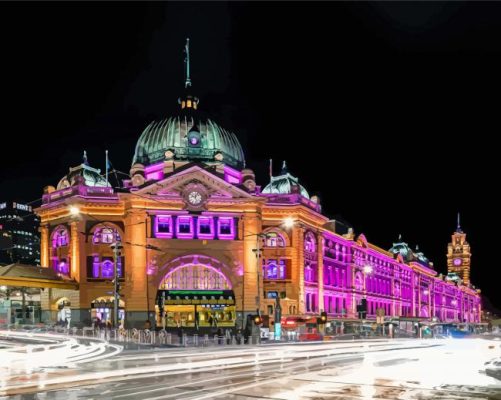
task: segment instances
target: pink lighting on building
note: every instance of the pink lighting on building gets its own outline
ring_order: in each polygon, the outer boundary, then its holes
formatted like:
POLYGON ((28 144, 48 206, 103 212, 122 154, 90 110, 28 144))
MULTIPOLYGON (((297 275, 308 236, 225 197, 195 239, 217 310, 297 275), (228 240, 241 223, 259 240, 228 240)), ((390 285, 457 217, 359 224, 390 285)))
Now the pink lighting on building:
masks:
POLYGON ((225 165, 224 168, 224 178, 228 183, 237 184, 241 184, 242 182, 242 176, 241 172, 227 165, 225 165))
POLYGON ((164 162, 152 165, 151 165, 145 168, 145 179, 148 180, 159 180, 163 179, 164 175, 163 170, 164 162))

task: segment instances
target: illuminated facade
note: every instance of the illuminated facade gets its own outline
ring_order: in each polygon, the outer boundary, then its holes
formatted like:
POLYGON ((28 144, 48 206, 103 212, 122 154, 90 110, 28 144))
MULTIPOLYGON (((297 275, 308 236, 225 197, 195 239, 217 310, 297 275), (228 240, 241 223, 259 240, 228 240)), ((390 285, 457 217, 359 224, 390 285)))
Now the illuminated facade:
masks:
POLYGON ((128 180, 121 191, 113 190, 97 170, 84 163, 73 169, 54 187, 46 187, 42 206, 36 210, 41 219, 41 264, 78 283, 78 291, 70 293, 45 291, 45 306, 50 308, 64 296, 71 296, 72 320, 90 324, 91 318, 109 319, 112 305, 113 253, 109 245, 119 240, 123 245, 123 254, 117 259, 118 273, 122 285, 121 312, 127 326, 141 325, 148 319, 167 326, 239 326, 244 315, 255 314, 258 303, 262 314, 272 316, 279 297, 283 315, 317 314, 325 310, 331 318, 357 318, 356 306, 365 298, 368 306, 368 318, 375 318, 376 308, 385 308, 386 315, 401 316, 437 317, 441 321, 480 321, 480 296, 473 287, 442 278, 419 251, 412 251, 402 240, 387 251, 369 243, 363 234, 337 234, 326 216, 322 214, 319 199, 309 193, 286 168, 264 188, 256 184, 253 171, 245 166, 244 153, 235 135, 199 115, 197 98, 190 94, 191 84, 187 68, 186 93, 179 101, 181 108, 179 116, 152 123, 145 129, 138 140, 128 180), (283 225, 286 218, 293 219, 292 227, 283 225), (165 320, 161 320, 159 305, 165 312, 165 320))

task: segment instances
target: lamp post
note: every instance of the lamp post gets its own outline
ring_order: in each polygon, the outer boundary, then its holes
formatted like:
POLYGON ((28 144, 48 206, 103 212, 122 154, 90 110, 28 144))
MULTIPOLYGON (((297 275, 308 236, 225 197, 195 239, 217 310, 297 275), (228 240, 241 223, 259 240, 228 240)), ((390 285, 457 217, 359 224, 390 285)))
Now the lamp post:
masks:
POLYGON ((363 324, 365 318, 367 315, 367 276, 372 274, 373 270, 372 266, 367 264, 362 268, 364 279, 364 285, 363 287, 364 291, 363 298, 365 301, 365 311, 362 311, 362 322, 363 324))
POLYGON ((118 258, 121 254, 121 250, 123 247, 121 242, 117 241, 111 245, 112 250, 113 248, 114 262, 114 310, 113 317, 114 327, 118 329, 119 312, 118 314, 119 300, 119 293, 118 270, 118 266, 117 264, 118 258))

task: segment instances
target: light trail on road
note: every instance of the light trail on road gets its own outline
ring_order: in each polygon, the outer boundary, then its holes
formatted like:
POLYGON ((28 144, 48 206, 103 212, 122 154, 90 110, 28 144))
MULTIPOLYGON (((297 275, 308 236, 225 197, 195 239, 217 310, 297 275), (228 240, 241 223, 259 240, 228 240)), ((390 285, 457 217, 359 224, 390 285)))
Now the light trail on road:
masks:
POLYGON ((122 353, 109 356, 101 354, 102 360, 70 365, 63 371, 53 372, 48 369, 33 373, 21 381, 16 373, 1 380, 0 395, 10 395, 43 392, 44 399, 60 399, 64 392, 67 400, 86 398, 126 399, 181 399, 185 400, 259 398, 289 400, 300 399, 337 399, 341 400, 382 398, 397 399, 501 399, 501 387, 495 379, 479 372, 485 362, 500 355, 499 342, 476 339, 441 340, 394 340, 276 344, 256 346, 226 346, 194 349, 174 348, 122 353))

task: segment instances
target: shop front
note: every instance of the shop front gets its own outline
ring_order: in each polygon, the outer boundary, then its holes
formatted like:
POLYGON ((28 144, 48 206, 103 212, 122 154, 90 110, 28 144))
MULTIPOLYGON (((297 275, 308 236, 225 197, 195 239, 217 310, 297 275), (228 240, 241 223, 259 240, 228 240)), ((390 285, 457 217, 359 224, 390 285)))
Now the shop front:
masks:
POLYGON ((165 327, 168 331, 174 328, 185 328, 188 330, 208 331, 219 328, 226 329, 234 329, 236 320, 235 297, 232 290, 159 290, 157 294, 156 314, 157 322, 157 326, 165 327))
MULTIPOLYGON (((113 297, 101 297, 96 299, 91 302, 91 319, 94 326, 99 327, 113 326, 113 321, 114 301, 113 297)), ((120 299, 118 313, 119 325, 123 326, 125 315, 124 302, 120 299)))

